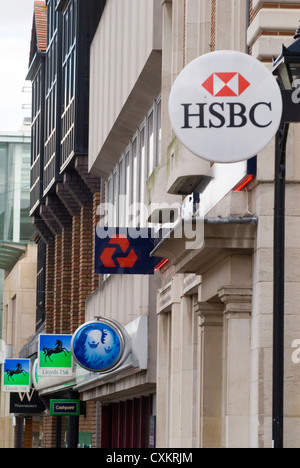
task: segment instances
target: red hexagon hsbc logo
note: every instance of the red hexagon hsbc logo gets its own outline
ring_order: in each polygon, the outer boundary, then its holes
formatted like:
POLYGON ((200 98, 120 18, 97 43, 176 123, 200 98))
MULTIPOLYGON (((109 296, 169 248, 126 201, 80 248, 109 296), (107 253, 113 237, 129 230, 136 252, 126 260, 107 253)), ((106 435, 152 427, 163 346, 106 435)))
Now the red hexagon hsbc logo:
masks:
POLYGON ((241 95, 251 85, 241 74, 236 72, 230 73, 225 72, 223 73, 213 73, 202 85, 212 96, 217 97, 236 97, 241 95))

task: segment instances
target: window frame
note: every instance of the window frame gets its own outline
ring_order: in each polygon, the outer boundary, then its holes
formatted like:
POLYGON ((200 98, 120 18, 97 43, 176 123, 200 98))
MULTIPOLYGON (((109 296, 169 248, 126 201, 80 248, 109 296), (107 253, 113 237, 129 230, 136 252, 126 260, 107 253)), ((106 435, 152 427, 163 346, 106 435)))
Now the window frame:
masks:
POLYGON ((110 227, 146 227, 147 223, 145 201, 146 203, 146 189, 147 181, 161 161, 161 119, 158 114, 161 110, 161 94, 153 103, 142 122, 133 135, 116 165, 109 176, 106 182, 106 200, 108 204, 112 204, 114 214, 108 217, 108 223, 110 227), (151 128, 153 141, 150 149, 149 132, 150 118, 152 118, 151 128), (139 209, 139 213, 130 213, 129 210, 132 205, 135 210, 139 209), (118 187, 114 186, 117 182, 118 187))

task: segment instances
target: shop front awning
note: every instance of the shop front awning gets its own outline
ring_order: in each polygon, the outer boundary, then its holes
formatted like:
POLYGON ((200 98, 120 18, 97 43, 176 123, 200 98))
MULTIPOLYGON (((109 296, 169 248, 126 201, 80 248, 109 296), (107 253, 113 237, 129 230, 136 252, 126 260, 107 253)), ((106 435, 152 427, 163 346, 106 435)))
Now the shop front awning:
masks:
POLYGON ((14 266, 21 256, 26 250, 27 244, 4 241, 0 241, 0 269, 8 271, 11 271, 14 266))

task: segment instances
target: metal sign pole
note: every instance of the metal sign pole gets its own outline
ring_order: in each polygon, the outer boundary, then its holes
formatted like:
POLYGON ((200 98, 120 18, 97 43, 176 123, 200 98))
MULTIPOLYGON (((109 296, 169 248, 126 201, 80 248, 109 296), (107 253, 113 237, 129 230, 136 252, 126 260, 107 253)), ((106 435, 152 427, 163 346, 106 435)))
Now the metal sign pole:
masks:
POLYGON ((273 448, 283 448, 284 399, 284 291, 285 281, 284 274, 285 270, 284 266, 285 260, 285 183, 286 161, 286 145, 289 125, 283 123, 276 136, 275 173, 275 177, 274 194, 275 198, 274 205, 274 271, 273 294, 273 415, 272 419, 273 429, 273 448))

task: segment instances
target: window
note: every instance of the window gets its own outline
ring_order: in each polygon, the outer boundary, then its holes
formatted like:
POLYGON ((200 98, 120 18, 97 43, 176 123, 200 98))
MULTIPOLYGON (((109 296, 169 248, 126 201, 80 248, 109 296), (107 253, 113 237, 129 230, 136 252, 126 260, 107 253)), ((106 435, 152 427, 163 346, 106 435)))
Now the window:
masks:
POLYGON ((125 154, 125 167, 126 187, 125 196, 124 200, 125 206, 125 225, 128 225, 129 213, 129 207, 132 202, 132 192, 131 177, 131 173, 130 168, 131 170, 130 152, 129 148, 128 148, 125 154))
POLYGON ((107 197, 106 201, 114 206, 113 210, 114 214, 109 215, 108 223, 112 223, 112 227, 147 227, 145 203, 146 185, 147 180, 151 175, 153 171, 161 162, 161 100, 159 97, 155 102, 139 128, 134 135, 119 161, 113 172, 108 179, 106 189, 107 197))
POLYGON ((125 156, 122 156, 122 157, 119 163, 119 217, 119 223, 120 227, 126 227, 126 205, 127 207, 126 198, 126 163, 125 156))
POLYGON ((136 136, 132 143, 132 202, 134 203, 138 203, 139 201, 139 186, 140 182, 139 171, 139 166, 137 142, 137 138, 136 136))
MULTIPOLYGON (((140 174, 139 172, 140 180, 139 201, 143 204, 145 200, 145 195, 146 191, 145 191, 147 176, 147 168, 146 151, 145 130, 145 126, 140 127, 139 151, 140 159, 140 174)), ((141 214, 141 222, 142 222, 141 226, 146 226, 147 223, 146 218, 146 210, 144 206, 142 206, 140 216, 141 214)))
POLYGON ((162 157, 161 150, 162 130, 161 123, 161 99, 159 99, 156 109, 156 165, 160 166, 161 162, 161 155, 162 157))
POLYGON ((147 175, 149 178, 153 171, 154 167, 155 160, 154 145, 154 115, 152 110, 148 116, 147 127, 147 143, 148 155, 147 159, 148 163, 148 170, 147 175))
POLYGON ((118 202, 119 194, 118 175, 118 168, 115 168, 114 173, 113 171, 113 176, 112 181, 113 179, 113 204, 115 208, 114 213, 113 223, 114 227, 118 222, 119 216, 119 206, 118 202))

